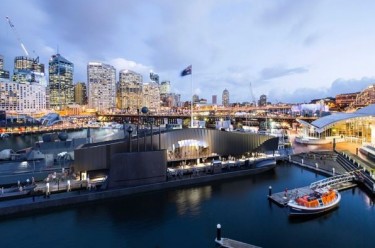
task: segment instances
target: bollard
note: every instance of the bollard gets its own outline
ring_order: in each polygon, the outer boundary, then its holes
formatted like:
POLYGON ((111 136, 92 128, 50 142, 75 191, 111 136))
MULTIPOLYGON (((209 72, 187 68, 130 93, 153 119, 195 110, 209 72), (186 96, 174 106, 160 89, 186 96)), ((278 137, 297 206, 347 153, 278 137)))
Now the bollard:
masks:
POLYGON ((272 186, 269 186, 269 198, 272 194, 272 186))
POLYGON ((375 183, 373 183, 373 192, 375 192, 375 183))
POLYGON ((71 190, 71 184, 70 180, 67 180, 67 192, 70 192, 71 190))
POLYGON ((219 241, 221 240, 221 225, 219 224, 217 224, 217 235, 216 240, 219 241))
POLYGON ((314 164, 316 165, 316 169, 318 169, 318 163, 314 164))
POLYGON ((335 168, 332 168, 332 175, 335 176, 335 168))
POLYGON ((46 197, 49 198, 50 192, 50 185, 47 181, 46 186, 46 197))
POLYGON ((301 163, 304 164, 304 159, 301 159, 301 163))

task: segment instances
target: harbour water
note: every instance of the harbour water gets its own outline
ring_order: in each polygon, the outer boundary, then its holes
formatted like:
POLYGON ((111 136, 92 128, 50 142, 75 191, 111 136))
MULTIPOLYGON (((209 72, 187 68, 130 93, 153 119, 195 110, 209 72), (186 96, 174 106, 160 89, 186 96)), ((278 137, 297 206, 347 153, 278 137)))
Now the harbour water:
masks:
POLYGON ((339 208, 325 215, 310 219, 290 219, 286 208, 281 208, 268 201, 267 197, 269 185, 276 192, 283 191, 286 187, 291 188, 307 185, 324 177, 296 166, 283 164, 274 170, 263 174, 227 180, 204 185, 148 193, 83 205, 0 219, 1 247, 155 247, 215 247, 216 224, 222 224, 222 236, 263 247, 375 247, 372 237, 375 226, 375 211, 373 200, 365 193, 358 188, 343 191, 339 208))

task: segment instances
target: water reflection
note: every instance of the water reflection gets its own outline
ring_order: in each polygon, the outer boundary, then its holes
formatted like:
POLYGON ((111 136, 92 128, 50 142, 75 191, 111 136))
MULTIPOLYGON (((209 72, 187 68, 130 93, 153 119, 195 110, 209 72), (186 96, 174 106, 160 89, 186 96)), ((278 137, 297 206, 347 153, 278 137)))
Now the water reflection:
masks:
POLYGON ((201 212, 201 205, 203 201, 208 199, 211 198, 212 192, 212 188, 209 184, 209 186, 200 187, 200 188, 185 189, 179 190, 174 194, 171 195, 171 201, 175 202, 176 203, 177 211, 178 215, 183 215, 187 214, 194 215, 199 215, 201 212))
POLYGON ((314 215, 295 216, 289 216, 289 218, 288 219, 290 224, 294 224, 303 223, 309 221, 316 220, 321 224, 333 218, 335 211, 337 211, 339 207, 337 207, 335 208, 323 213, 314 215))

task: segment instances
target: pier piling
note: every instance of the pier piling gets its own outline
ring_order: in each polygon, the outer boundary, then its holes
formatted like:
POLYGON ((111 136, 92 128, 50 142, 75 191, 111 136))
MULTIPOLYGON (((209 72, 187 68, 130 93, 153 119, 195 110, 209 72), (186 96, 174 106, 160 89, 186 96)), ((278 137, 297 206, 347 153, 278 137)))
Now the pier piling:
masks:
POLYGON ((269 186, 269 191, 268 196, 270 197, 272 194, 272 186, 269 186))
POLYGON ((221 225, 219 224, 217 224, 217 233, 216 237, 217 235, 216 239, 217 241, 221 241, 221 225))

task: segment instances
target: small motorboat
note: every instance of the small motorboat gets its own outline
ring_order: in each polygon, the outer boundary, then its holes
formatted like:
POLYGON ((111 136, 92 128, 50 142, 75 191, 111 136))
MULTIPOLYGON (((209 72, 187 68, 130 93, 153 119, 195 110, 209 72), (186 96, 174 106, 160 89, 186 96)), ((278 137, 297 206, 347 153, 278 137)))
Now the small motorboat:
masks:
POLYGON ((332 189, 328 187, 323 187, 325 188, 320 188, 314 189, 312 193, 303 195, 299 195, 292 199, 288 202, 289 210, 289 216, 306 215, 314 215, 323 213, 328 211, 337 207, 341 199, 340 193, 336 190, 332 189))

